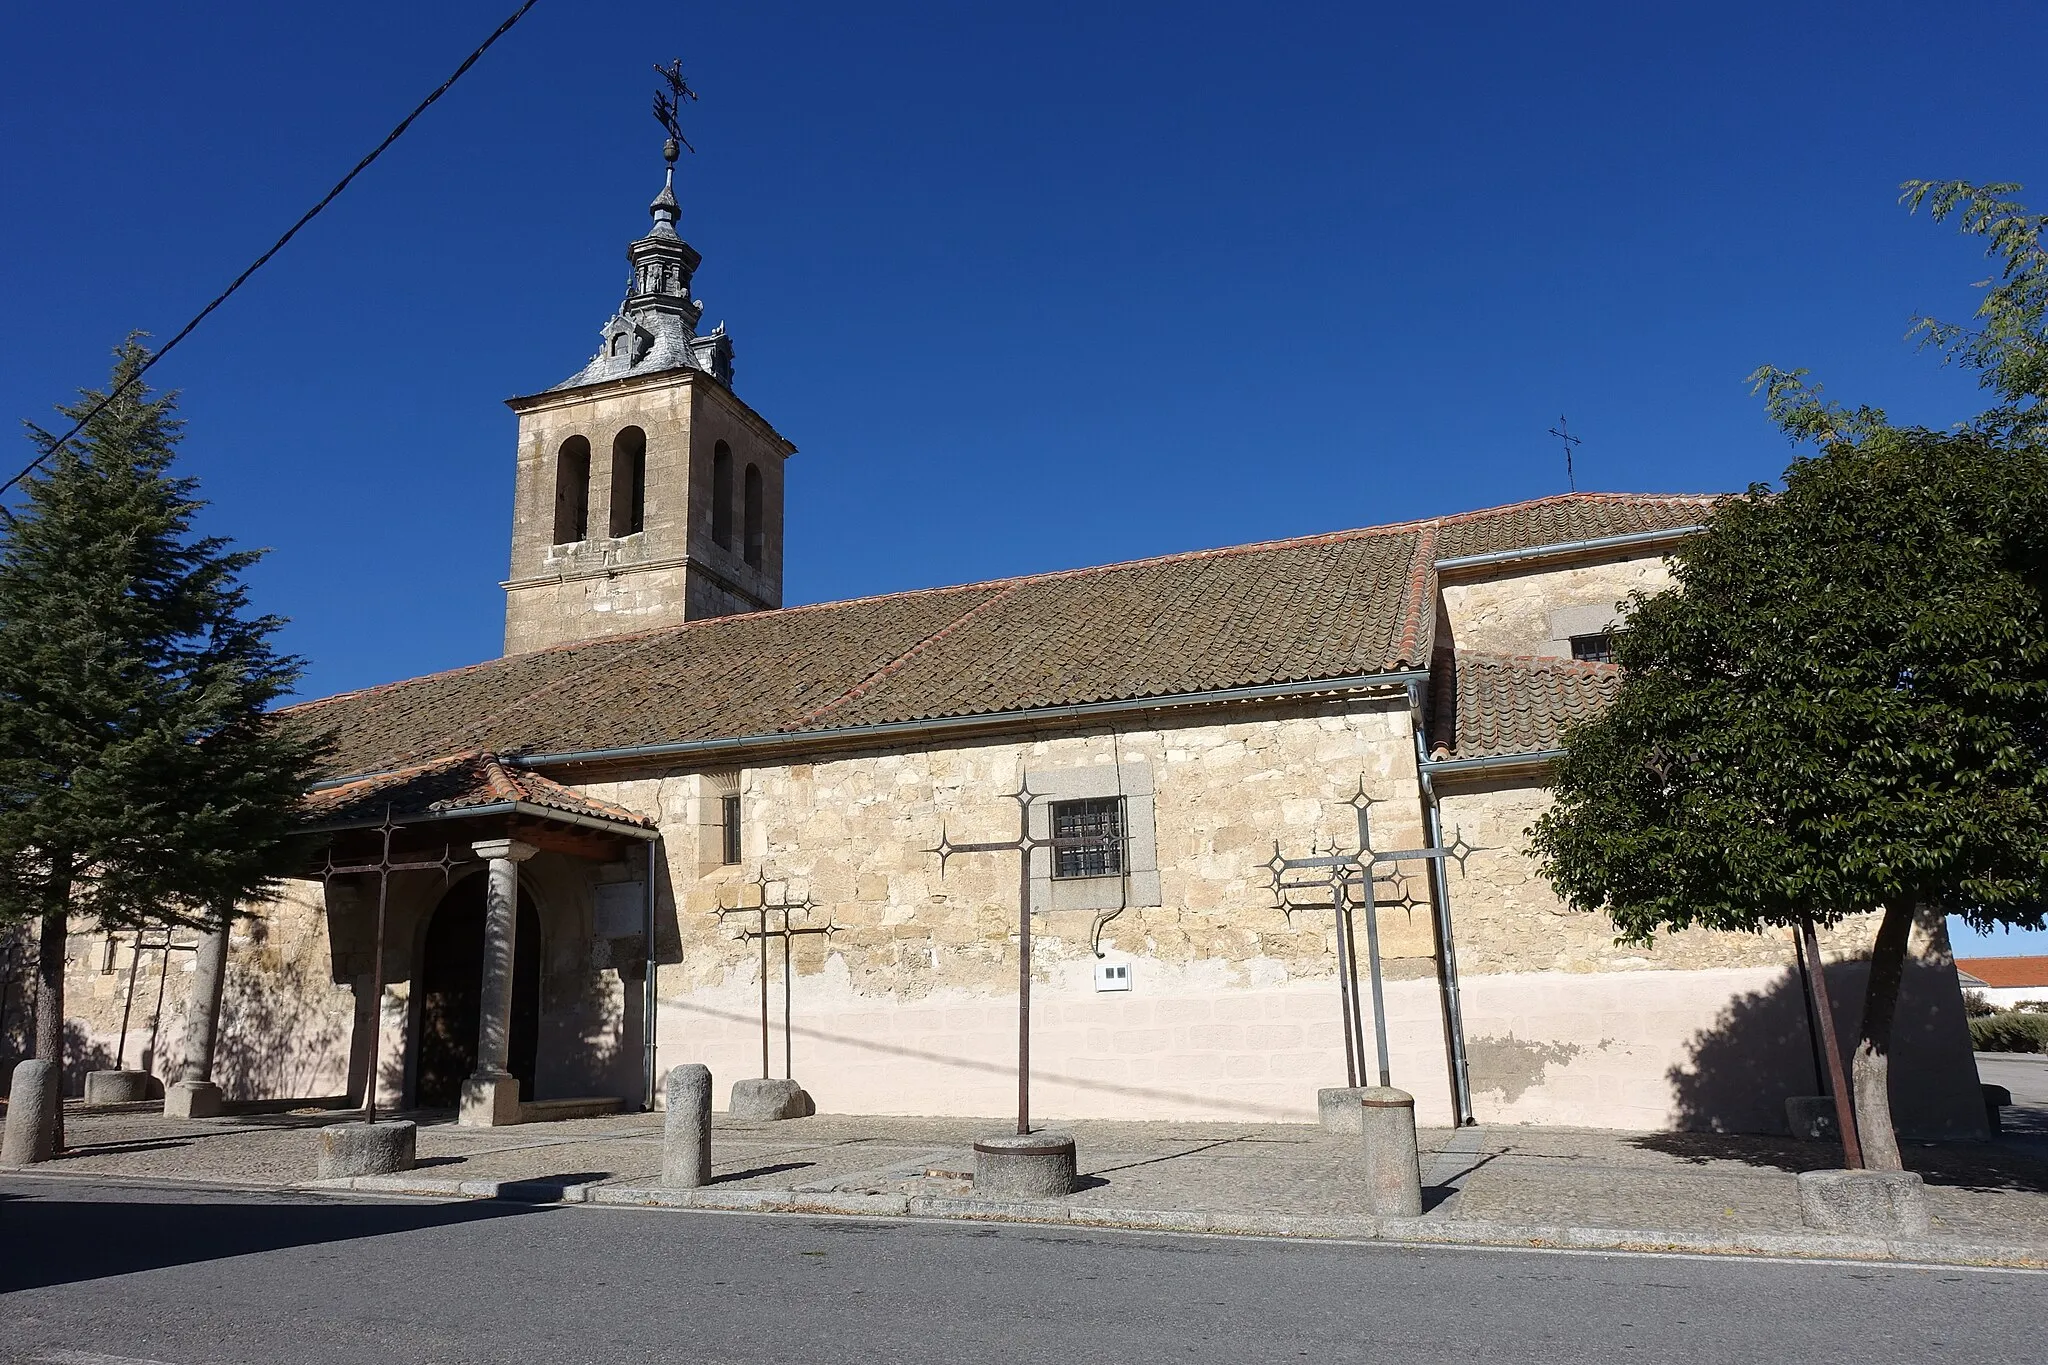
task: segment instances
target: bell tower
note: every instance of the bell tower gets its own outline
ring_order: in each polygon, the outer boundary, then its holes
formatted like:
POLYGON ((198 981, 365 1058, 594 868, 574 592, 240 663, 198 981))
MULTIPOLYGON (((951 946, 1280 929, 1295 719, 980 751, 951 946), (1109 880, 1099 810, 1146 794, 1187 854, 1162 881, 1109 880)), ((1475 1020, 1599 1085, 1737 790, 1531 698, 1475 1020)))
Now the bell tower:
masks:
MULTIPOLYGON (((668 104, 665 184, 650 206, 652 229, 627 248, 632 271, 625 300, 602 330, 599 351, 571 378, 540 393, 507 400, 518 419, 518 455, 505 636, 505 654, 781 605, 784 462, 796 449, 732 391, 733 349, 723 325, 699 335, 703 307, 691 290, 701 255, 678 235, 679 208, 672 185, 681 136, 668 104)), ((679 98, 689 93, 677 75, 670 80, 679 98)))

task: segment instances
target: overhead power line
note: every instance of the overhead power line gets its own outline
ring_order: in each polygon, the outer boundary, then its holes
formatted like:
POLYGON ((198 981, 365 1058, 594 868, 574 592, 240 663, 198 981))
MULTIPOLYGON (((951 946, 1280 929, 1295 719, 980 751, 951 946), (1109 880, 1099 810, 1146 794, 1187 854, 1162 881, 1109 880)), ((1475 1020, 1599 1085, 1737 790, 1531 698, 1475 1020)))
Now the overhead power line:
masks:
POLYGON ((282 250, 303 228, 326 209, 354 180, 400 138, 429 107, 441 98, 485 53, 532 9, 539 0, 525 0, 439 85, 403 118, 383 139, 272 244, 126 380, 91 407, 69 430, 0 486, 0 498, 40 467, 48 458, 85 428, 101 411, 135 385, 259 270, 282 250))

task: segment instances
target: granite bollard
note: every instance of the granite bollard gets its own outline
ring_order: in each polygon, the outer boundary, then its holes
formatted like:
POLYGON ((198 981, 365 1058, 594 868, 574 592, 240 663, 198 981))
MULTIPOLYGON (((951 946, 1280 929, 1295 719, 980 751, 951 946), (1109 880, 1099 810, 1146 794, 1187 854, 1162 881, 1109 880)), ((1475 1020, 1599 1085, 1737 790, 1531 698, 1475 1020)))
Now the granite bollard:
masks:
POLYGON ((1024 1134, 1007 1134, 975 1141, 973 1188, 977 1195, 1014 1199, 1035 1199, 1064 1196, 1073 1193, 1077 1180, 1077 1153, 1075 1139, 1068 1133, 1047 1130, 1024 1134))
POLYGON ((1834 1232, 1885 1235, 1925 1235, 1931 1226, 1921 1176, 1912 1172, 1861 1170, 1821 1170, 1799 1172, 1797 1183, 1802 1218, 1808 1226, 1834 1232))
POLYGON ((17 1064, 12 1074, 12 1084, 4 1131, 4 1139, 0 1139, 0 1166, 19 1167, 50 1160, 54 1156, 55 1126, 59 1103, 59 1074, 54 1063, 47 1060, 29 1059, 17 1064))
POLYGON ((666 1110, 663 1136, 662 1185, 675 1188, 693 1188, 705 1185, 711 1179, 712 1165, 710 1145, 711 1109, 713 1082, 709 1068, 701 1064, 683 1064, 670 1069, 665 1084, 666 1110))
POLYGON ((108 1105, 140 1102, 150 1100, 151 1076, 145 1070, 91 1070, 85 1077, 84 1100, 87 1105, 108 1105))
POLYGON ((728 1114, 735 1121, 762 1122, 808 1117, 815 1113, 815 1106, 806 1091, 792 1079, 751 1078, 734 1082, 728 1114))
POLYGON ((1367 1093, 1364 1087, 1332 1087, 1317 1090, 1317 1100, 1319 1125, 1327 1132, 1350 1135, 1362 1134, 1363 1129, 1362 1097, 1367 1093))
POLYGON ((1388 1087, 1367 1087, 1358 1091, 1368 1193, 1373 1213, 1383 1217, 1419 1217, 1422 1211, 1418 1145, 1412 1094, 1388 1087))
POLYGON ((321 1179, 332 1179, 389 1174, 414 1169, 416 1154, 416 1124, 407 1120, 384 1120, 375 1123, 353 1122, 325 1126, 320 1130, 321 1144, 318 1170, 321 1179))

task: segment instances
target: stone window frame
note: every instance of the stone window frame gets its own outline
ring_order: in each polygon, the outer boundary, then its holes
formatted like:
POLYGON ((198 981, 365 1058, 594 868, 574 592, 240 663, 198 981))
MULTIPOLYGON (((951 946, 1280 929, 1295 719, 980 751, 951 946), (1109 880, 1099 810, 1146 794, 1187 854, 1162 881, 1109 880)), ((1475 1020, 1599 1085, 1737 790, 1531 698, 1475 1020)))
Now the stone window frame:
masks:
POLYGON ((1594 636, 1605 635, 1610 637, 1625 628, 1624 616, 1611 602, 1553 609, 1548 614, 1550 637, 1543 652, 1547 657, 1574 658, 1573 640, 1594 636))
MULTIPOLYGON (((724 805, 726 797, 739 797, 744 801, 742 771, 734 769, 693 774, 693 800, 697 830, 697 872, 700 877, 726 871, 736 866, 725 861, 726 833, 724 805)), ((745 856, 743 819, 742 826, 742 864, 745 856)))
POLYGON ((1125 864, 1123 874, 1094 877, 1053 878, 1052 848, 1045 845, 1030 851, 1030 880, 1033 910, 1109 910, 1133 907, 1159 907, 1162 903, 1156 836, 1156 795, 1151 764, 1143 759, 1114 764, 1084 764, 1048 769, 1027 769, 1025 780, 1033 797, 1027 809, 1027 829, 1033 839, 1051 840, 1053 802, 1123 797, 1124 807, 1125 864))

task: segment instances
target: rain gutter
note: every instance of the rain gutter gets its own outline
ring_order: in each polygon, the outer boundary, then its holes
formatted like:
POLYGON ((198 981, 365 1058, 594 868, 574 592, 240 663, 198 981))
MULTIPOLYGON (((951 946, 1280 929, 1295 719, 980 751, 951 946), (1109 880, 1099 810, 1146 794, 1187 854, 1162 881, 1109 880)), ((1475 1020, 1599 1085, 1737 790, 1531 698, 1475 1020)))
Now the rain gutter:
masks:
MULTIPOLYGON (((390 817, 390 823, 395 826, 433 823, 438 821, 502 815, 520 815, 579 826, 650 841, 660 837, 657 830, 619 821, 614 821, 523 801, 502 801, 488 804, 390 817)), ((380 828, 385 821, 381 819, 306 826, 304 834, 332 833, 365 828, 380 828)))
POLYGON ((1419 766, 1425 774, 1450 775, 1488 770, 1541 765, 1561 759, 1565 753, 1563 749, 1553 748, 1544 750, 1504 755, 1421 762, 1419 766))
POLYGON ((1624 548, 1651 545, 1684 538, 1703 532, 1706 528, 1702 523, 1684 527, 1578 540, 1548 545, 1437 559, 1433 566, 1438 572, 1624 548))
POLYGON ((921 720, 882 722, 824 730, 767 733, 741 737, 523 755, 501 755, 501 761, 528 768, 574 764, 719 755, 745 750, 805 747, 863 739, 944 734, 961 730, 1086 719, 1129 712, 1221 703, 1287 699, 1332 692, 1407 686, 1427 680, 1427 670, 1411 669, 1295 683, 1260 685, 1190 693, 921 720))

